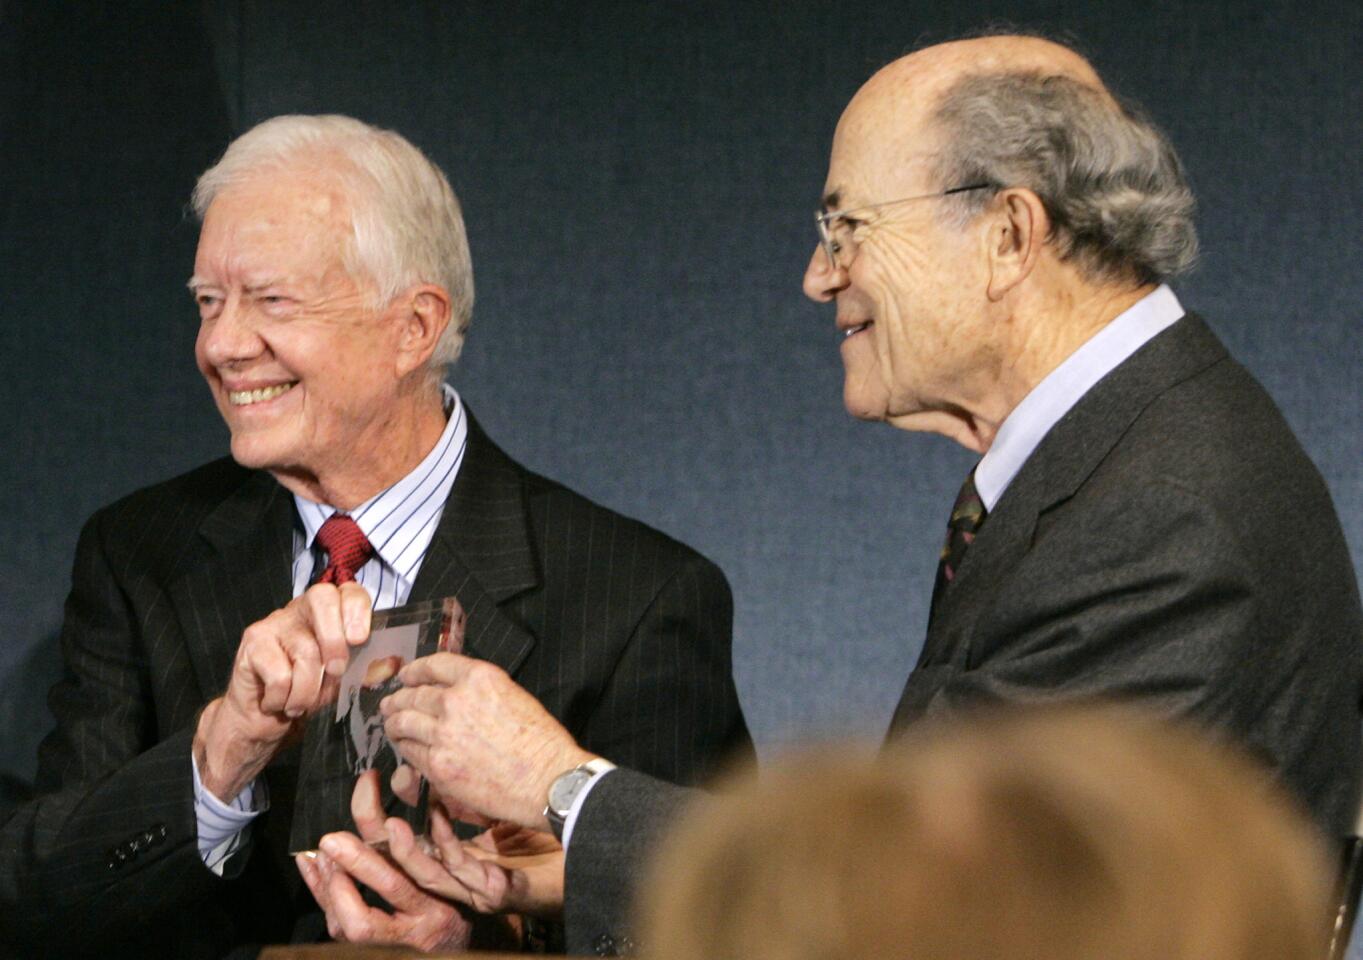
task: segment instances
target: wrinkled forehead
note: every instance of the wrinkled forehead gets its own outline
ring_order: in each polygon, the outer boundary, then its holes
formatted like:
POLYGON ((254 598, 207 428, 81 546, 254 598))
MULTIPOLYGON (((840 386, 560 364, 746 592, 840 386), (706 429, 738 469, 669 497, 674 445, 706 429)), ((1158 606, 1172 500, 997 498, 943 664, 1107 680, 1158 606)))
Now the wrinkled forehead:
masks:
POLYGON ((309 238, 316 242, 336 242, 351 233, 351 208, 344 190, 336 178, 309 171, 274 170, 261 172, 224 187, 213 200, 205 214, 201 236, 217 228, 248 233, 279 232, 309 238))
POLYGON ((203 282, 266 285, 284 278, 317 280, 343 276, 362 283, 355 259, 355 241, 347 195, 335 186, 309 177, 271 176, 250 177, 227 185, 213 199, 204 215, 195 256, 192 285, 203 282))
POLYGON ((939 133, 930 119, 941 88, 938 83, 882 82, 879 74, 859 90, 841 116, 834 135, 825 190, 825 202, 836 201, 828 209, 853 207, 931 190, 931 161, 941 146, 939 133))

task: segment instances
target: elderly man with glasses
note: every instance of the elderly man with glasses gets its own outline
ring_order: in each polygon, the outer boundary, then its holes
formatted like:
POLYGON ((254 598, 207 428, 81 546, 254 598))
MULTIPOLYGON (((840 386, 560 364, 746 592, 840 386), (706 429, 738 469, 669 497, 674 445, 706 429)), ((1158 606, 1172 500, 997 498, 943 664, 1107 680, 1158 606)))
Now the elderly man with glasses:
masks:
MULTIPOLYGON (((849 413, 909 430, 942 433, 980 455, 951 513, 924 646, 893 717, 892 732, 928 715, 984 703, 1118 697, 1200 723, 1252 750, 1331 835, 1349 831, 1358 802, 1363 623, 1354 571, 1326 486, 1267 394, 1166 284, 1196 258, 1192 197, 1172 146, 1141 112, 1114 99, 1088 63, 1066 47, 1031 37, 989 37, 926 48, 882 68, 853 98, 836 130, 815 248, 803 281, 809 298, 835 307, 849 413)), ((450 805, 560 833, 566 845, 566 907, 570 947, 610 954, 627 945, 623 924, 633 870, 687 793, 626 770, 607 770, 492 667, 443 654, 407 668, 404 689, 385 703, 388 732, 450 805), (497 710, 474 706, 497 689, 497 710)), ((398 861, 425 892, 494 908, 554 901, 554 872, 534 857, 517 862, 450 847, 440 870, 402 837, 398 861)), ((357 843, 332 843, 344 869, 368 869, 357 843)), ((334 923, 362 922, 357 912, 333 904, 334 923)))

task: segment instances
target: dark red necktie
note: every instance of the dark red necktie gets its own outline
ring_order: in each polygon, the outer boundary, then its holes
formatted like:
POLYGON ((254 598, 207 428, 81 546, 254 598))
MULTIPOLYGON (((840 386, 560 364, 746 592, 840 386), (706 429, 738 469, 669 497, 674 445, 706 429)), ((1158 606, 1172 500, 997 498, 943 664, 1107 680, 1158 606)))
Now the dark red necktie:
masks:
POLYGON ((374 549, 360 528, 350 516, 336 513, 325 521, 314 537, 328 555, 328 564, 316 582, 342 584, 355 580, 355 574, 374 554, 374 549))

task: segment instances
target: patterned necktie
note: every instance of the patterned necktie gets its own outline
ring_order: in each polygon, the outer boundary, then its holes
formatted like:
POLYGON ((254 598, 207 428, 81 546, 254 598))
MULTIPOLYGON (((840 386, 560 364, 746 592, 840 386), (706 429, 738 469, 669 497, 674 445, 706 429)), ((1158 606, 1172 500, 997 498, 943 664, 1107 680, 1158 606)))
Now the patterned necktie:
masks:
POLYGON ((935 610, 945 591, 955 579, 966 552, 986 518, 986 511, 976 488, 972 469, 963 484, 953 506, 948 523, 946 538, 941 551, 932 600, 932 609, 935 610))
POLYGON ((317 532, 315 538, 328 555, 328 565, 315 582, 341 584, 354 581, 356 571, 374 555, 374 548, 351 516, 335 513, 328 518, 317 532))

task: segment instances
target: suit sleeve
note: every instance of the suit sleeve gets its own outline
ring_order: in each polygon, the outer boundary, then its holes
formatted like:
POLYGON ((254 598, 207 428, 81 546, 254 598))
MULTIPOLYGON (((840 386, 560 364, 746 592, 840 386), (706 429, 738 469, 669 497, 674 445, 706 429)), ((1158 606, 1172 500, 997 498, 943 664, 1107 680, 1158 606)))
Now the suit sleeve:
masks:
POLYGON ((569 953, 607 956, 629 951, 633 888, 652 854, 684 805, 700 791, 681 787, 623 768, 604 776, 589 794, 577 820, 566 860, 565 889, 566 942, 569 953))
POLYGON ((181 904, 200 897, 218 881, 204 866, 197 852, 190 756, 192 730, 160 733, 151 703, 149 669, 124 588, 115 575, 97 515, 81 533, 61 637, 64 673, 48 698, 58 725, 40 747, 37 798, 18 808, 0 829, 0 905, 6 939, 41 939, 44 944, 93 942, 98 938, 114 938, 181 904))
POLYGON ((626 941, 633 886, 675 811, 691 791, 674 785, 700 783, 720 762, 752 759, 753 750, 734 686, 731 659, 732 603, 728 587, 718 567, 694 555, 662 587, 635 628, 579 742, 624 768, 608 774, 591 792, 575 824, 566 870, 566 933, 569 952, 612 952, 626 941))

